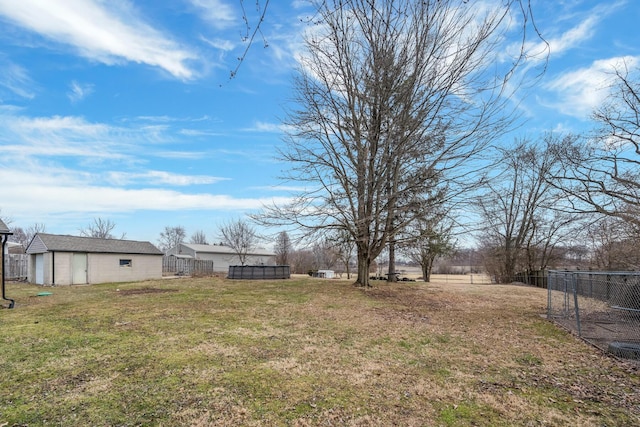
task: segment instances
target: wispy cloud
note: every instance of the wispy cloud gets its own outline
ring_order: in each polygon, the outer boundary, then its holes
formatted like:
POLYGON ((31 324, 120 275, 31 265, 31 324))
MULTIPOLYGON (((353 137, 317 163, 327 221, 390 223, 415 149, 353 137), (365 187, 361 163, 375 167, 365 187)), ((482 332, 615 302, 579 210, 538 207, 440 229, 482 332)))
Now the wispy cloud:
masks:
POLYGON ((51 156, 56 157, 64 156, 81 157, 85 159, 108 159, 120 161, 133 158, 127 152, 128 142, 133 138, 132 131, 99 123, 91 123, 79 117, 67 116, 39 117, 35 118, 8 113, 0 114, 0 127, 4 128, 0 139, 0 151, 5 157, 10 156, 15 160, 23 158, 51 156))
POLYGON ((212 38, 212 39, 202 36, 201 35, 200 40, 201 40, 208 45, 216 49, 223 51, 231 51, 236 47, 236 43, 232 42, 232 41, 219 38, 212 38))
POLYGON ((243 129, 244 131, 251 132, 281 133, 286 132, 288 128, 286 125, 279 123, 272 123, 260 121, 256 121, 252 127, 243 129))
MULTIPOLYGON (((526 43, 525 48, 533 59, 545 60, 547 51, 553 60, 573 49, 576 49, 593 38, 597 33, 597 27, 605 18, 627 3, 623 0, 603 5, 599 5, 585 12, 578 14, 571 11, 562 11, 561 7, 555 14, 557 22, 545 22, 542 27, 537 27, 542 33, 544 40, 540 40, 535 43, 531 42, 526 43)), ((509 46, 505 51, 513 54, 515 50, 520 50, 520 44, 516 43, 509 46)), ((553 8, 560 8, 555 3, 553 8)))
POLYGON ((201 14, 201 18, 216 28, 221 29, 227 28, 239 19, 239 15, 231 6, 220 0, 190 0, 190 2, 201 14))
POLYGON ((71 102, 74 103, 78 102, 82 100, 93 92, 93 84, 83 84, 78 82, 74 80, 70 83, 70 87, 69 91, 67 95, 71 102))
POLYGON ((172 173, 164 171, 152 170, 138 173, 114 171, 108 173, 108 180, 115 185, 123 186, 134 183, 138 184, 140 183, 156 185, 189 186, 193 185, 214 184, 223 181, 230 180, 230 178, 218 177, 203 175, 187 175, 172 173))
POLYGON ((555 55, 560 54, 579 45, 584 42, 592 38, 595 32, 595 27, 601 18, 601 15, 591 15, 574 27, 563 33, 557 37, 551 38, 547 40, 549 44, 550 54, 555 55))
POLYGON ((218 136, 222 134, 217 132, 207 130, 187 129, 182 129, 178 132, 182 135, 187 136, 199 137, 204 136, 218 136))
POLYGON ((0 0, 0 16, 18 26, 27 29, 56 42, 73 47, 78 54, 92 60, 111 65, 126 61, 145 64, 161 68, 178 79, 187 80, 194 79, 197 73, 188 65, 189 61, 197 59, 196 55, 139 18, 134 8, 126 2, 105 2, 94 0, 38 1, 40 0, 0 0))
POLYGON ((582 119, 588 118, 595 108, 602 104, 608 93, 608 86, 611 81, 614 69, 626 63, 629 67, 633 67, 640 63, 640 57, 626 56, 594 61, 589 67, 581 68, 561 75, 549 83, 545 85, 546 89, 556 93, 557 102, 553 103, 549 102, 548 105, 570 116, 582 119))
POLYGON ((3 87, 22 98, 31 99, 35 97, 33 90, 34 84, 29 75, 28 71, 24 68, 8 60, 5 56, 0 54, 0 69, 2 69, 2 73, 0 73, 0 87, 3 87))
POLYGON ((258 209, 266 204, 287 202, 287 198, 236 198, 228 195, 200 193, 192 194, 171 190, 154 188, 129 189, 124 187, 91 185, 80 179, 61 178, 58 174, 52 175, 41 169, 37 174, 32 171, 25 171, 18 168, 0 168, 0 182, 3 182, 3 210, 17 217, 40 215, 46 216, 72 212, 90 214, 111 212, 162 211, 167 212, 193 209, 234 210, 258 209), (27 212, 24 207, 29 207, 27 212))

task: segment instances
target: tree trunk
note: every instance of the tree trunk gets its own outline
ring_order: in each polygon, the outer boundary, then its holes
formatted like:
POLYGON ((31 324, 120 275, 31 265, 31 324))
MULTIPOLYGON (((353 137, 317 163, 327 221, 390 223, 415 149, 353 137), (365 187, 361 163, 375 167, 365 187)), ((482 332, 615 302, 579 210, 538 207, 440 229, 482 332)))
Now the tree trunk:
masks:
POLYGON ((395 267, 395 242, 390 240, 389 245, 389 250, 388 269, 387 282, 397 282, 397 279, 395 267))
POLYGON ((422 259, 424 260, 423 261, 421 265, 422 266, 423 280, 426 282, 430 282, 430 277, 432 272, 433 264, 435 258, 427 257, 422 259))
POLYGON ((429 266, 425 264, 423 264, 422 267, 422 273, 424 282, 430 282, 430 273, 429 266))
POLYGON ((363 251, 359 247, 357 256, 358 260, 358 273, 356 281, 356 285, 359 285, 365 287, 369 287, 369 278, 370 258, 368 253, 363 251))

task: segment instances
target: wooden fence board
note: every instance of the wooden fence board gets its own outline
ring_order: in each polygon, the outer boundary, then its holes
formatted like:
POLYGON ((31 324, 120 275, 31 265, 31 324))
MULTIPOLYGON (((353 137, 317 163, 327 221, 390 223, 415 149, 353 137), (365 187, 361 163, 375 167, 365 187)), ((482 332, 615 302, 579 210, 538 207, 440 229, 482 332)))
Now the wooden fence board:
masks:
POLYGON ((165 256, 163 259, 163 275, 180 275, 191 276, 195 275, 202 276, 210 276, 215 274, 214 265, 214 261, 210 260, 203 260, 188 258, 179 258, 171 256, 165 256))

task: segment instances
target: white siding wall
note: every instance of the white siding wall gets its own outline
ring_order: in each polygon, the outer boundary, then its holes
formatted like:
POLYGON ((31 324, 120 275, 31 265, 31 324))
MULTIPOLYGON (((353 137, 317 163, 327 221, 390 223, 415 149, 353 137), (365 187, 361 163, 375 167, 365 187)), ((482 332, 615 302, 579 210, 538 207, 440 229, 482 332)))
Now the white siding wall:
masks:
POLYGON ((52 253, 45 253, 45 259, 48 259, 48 263, 49 267, 45 267, 45 284, 65 285, 69 285, 73 284, 73 253, 69 252, 55 252, 52 258, 52 253), (51 263, 53 257, 55 264, 55 277, 52 278, 51 263), (51 282, 55 279, 55 283, 51 282))
POLYGON ((214 262, 214 266, 213 267, 214 271, 223 272, 227 272, 229 265, 233 265, 233 256, 228 255, 224 254, 219 254, 199 252, 197 255, 197 259, 206 260, 210 260, 214 262))
MULTIPOLYGON (((202 260, 210 260, 214 262, 214 270, 220 272, 227 272, 230 265, 241 265, 240 259, 237 255, 208 253, 204 252, 198 252, 196 258, 202 260)), ((247 258, 246 265, 275 265, 275 258, 272 256, 248 256, 247 258)))
POLYGON ((182 244, 181 244, 176 247, 171 248, 167 251, 167 255, 188 255, 194 257, 194 251, 190 248, 182 244))
MULTIPOLYGON (((88 283, 92 284, 114 282, 136 281, 162 278, 162 255, 119 254, 88 253, 87 270, 88 283), (131 267, 120 267, 120 259, 128 259, 132 261, 131 267)), ((71 285, 73 280, 73 252, 55 252, 55 278, 52 274, 52 253, 48 252, 43 254, 43 285, 71 285)), ((36 279, 35 262, 36 254, 31 254, 29 259, 30 264, 28 276, 28 281, 34 284, 36 279)))
POLYGON ((154 255, 126 254, 89 254, 88 269, 89 283, 123 282, 130 281, 136 281, 162 278, 162 256, 154 255), (120 260, 131 260, 131 267, 120 266, 120 260))

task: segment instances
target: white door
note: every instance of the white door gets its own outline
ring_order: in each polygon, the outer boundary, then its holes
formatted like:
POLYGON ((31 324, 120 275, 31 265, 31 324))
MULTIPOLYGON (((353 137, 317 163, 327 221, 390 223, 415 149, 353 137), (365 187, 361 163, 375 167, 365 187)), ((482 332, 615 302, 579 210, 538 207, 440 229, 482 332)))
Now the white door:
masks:
POLYGON ((73 265, 72 284, 87 284, 87 254, 83 253, 73 253, 73 265))
POLYGON ((43 285, 44 283, 44 255, 42 254, 36 254, 35 257, 35 283, 38 284, 43 285))

